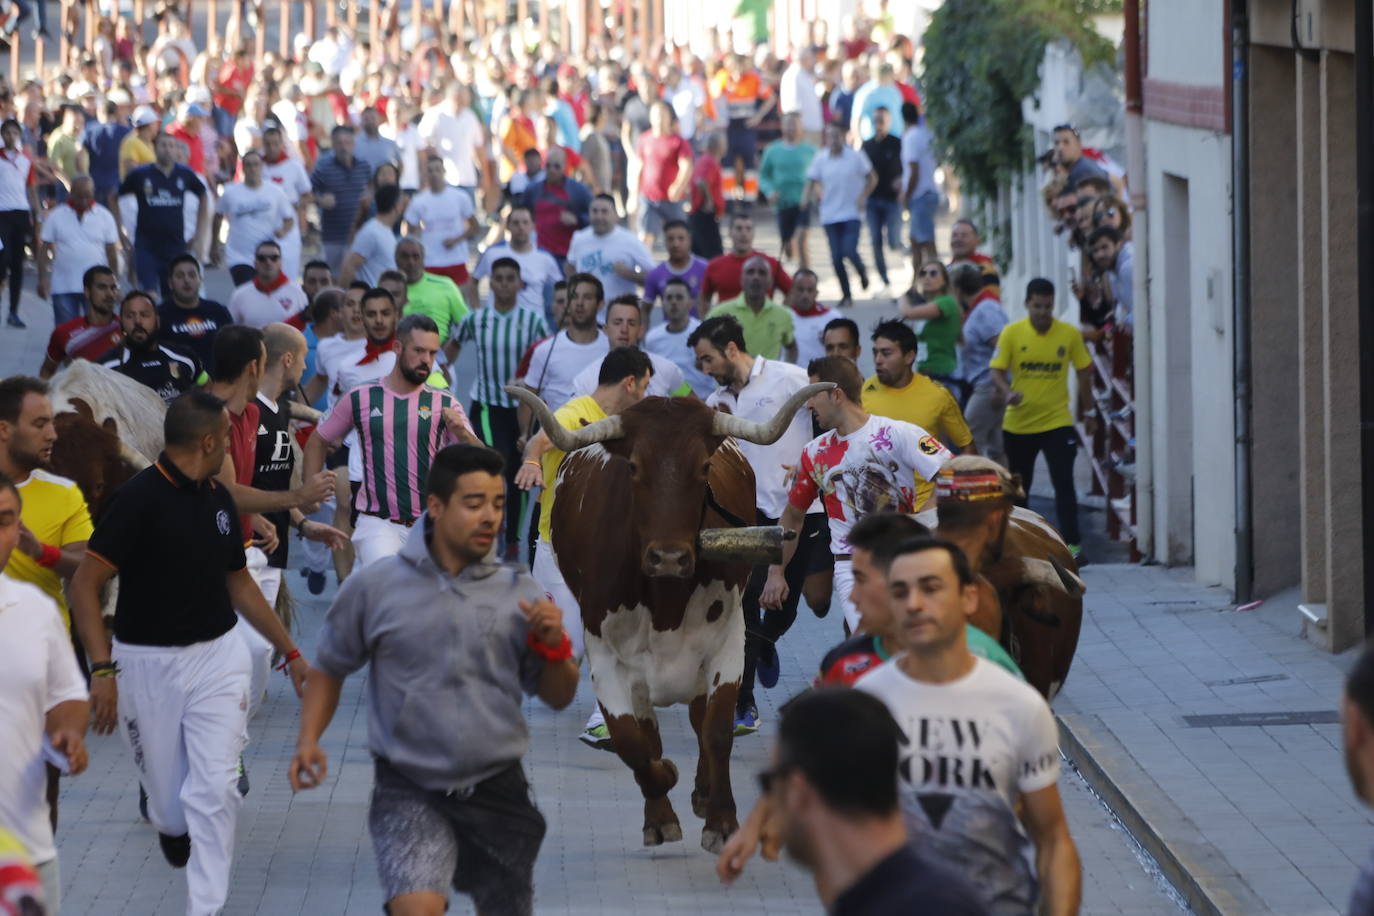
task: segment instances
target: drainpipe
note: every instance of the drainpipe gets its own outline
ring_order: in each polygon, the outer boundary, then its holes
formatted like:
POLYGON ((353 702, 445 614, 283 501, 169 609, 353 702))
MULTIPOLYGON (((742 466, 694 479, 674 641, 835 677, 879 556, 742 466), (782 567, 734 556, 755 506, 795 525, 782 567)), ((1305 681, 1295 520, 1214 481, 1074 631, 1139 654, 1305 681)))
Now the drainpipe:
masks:
MULTIPOLYGON (((1366 635, 1374 631, 1374 519, 1374 257, 1368 256, 1374 241, 1374 126, 1368 116, 1356 117, 1357 219, 1357 250, 1364 255, 1358 258, 1358 287, 1360 371, 1361 469, 1364 621, 1366 635)), ((1374 103, 1374 11, 1369 2, 1355 2, 1355 111, 1369 113, 1374 103)))
POLYGON ((1249 196, 1250 167, 1248 101, 1248 0, 1231 0, 1232 68, 1231 142, 1232 146, 1233 346, 1235 505, 1235 596, 1238 603, 1251 601, 1253 586, 1253 539, 1251 467, 1251 424, 1250 243, 1249 196))
POLYGON ((1149 263, 1150 241, 1148 221, 1143 112, 1142 22, 1146 0, 1124 0, 1125 127, 1126 131, 1128 184, 1130 188, 1135 259, 1133 300, 1136 304, 1134 320, 1134 426, 1136 442, 1136 548, 1147 562, 1154 559, 1154 486, 1152 436, 1151 315, 1152 307, 1149 297, 1149 263))

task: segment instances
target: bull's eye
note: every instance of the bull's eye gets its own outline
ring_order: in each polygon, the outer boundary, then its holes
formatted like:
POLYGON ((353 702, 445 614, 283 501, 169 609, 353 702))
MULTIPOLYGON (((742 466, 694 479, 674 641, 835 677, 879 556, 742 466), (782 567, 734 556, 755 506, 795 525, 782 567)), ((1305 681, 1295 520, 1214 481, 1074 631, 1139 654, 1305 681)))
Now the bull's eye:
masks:
POLYGON ((709 460, 703 464, 702 469, 702 476, 709 476, 711 465, 709 460))
POLYGON ((632 458, 629 462, 629 469, 632 475, 637 475, 638 471, 638 465, 632 458))

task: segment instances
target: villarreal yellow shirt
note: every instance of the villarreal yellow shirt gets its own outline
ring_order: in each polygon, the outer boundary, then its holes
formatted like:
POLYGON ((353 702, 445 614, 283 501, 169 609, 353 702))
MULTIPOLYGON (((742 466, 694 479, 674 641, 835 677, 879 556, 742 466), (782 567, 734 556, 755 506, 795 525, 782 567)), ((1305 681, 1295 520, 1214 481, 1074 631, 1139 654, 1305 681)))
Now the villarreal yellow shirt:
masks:
POLYGON ((1002 331, 995 351, 989 363, 990 368, 1011 371, 1011 389, 1024 394, 1021 403, 1007 407, 1003 425, 1004 431, 1015 434, 1032 434, 1070 426, 1074 423, 1069 401, 1068 373, 1086 368, 1092 363, 1080 331, 1071 324, 1055 319, 1046 334, 1037 333, 1027 318, 1007 325, 1002 331))
MULTIPOLYGON (((874 376, 866 380, 862 389, 862 406, 868 413, 912 423, 958 449, 964 449, 974 440, 957 403, 946 387, 919 373, 914 373, 911 381, 901 389, 884 385, 874 376)), ((913 505, 919 508, 926 505, 935 489, 935 485, 916 474, 916 493, 913 505)))
MULTIPOLYGON (((567 453, 555 447, 545 452, 541 459, 544 487, 540 502, 539 538, 551 544, 551 523, 555 484, 559 468, 567 453)), ((591 395, 574 398, 554 413, 555 418, 564 428, 577 429, 608 417, 591 395)))
MULTIPOLYGON (((24 482, 17 485, 22 502, 21 521, 41 543, 62 547, 87 541, 94 530, 84 497, 75 481, 41 470, 34 470, 24 482)), ((70 629, 70 614, 65 600, 63 581, 54 569, 42 567, 32 558, 17 549, 12 554, 3 572, 12 578, 35 585, 56 602, 66 625, 70 629)))

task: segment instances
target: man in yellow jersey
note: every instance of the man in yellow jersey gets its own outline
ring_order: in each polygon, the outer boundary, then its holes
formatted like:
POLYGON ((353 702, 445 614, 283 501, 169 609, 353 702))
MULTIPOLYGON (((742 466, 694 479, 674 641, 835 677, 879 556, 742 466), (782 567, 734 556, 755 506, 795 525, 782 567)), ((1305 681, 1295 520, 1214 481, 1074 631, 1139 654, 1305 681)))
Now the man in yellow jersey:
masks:
MULTIPOLYGON (((876 374, 865 381, 862 390, 862 405, 868 413, 904 421, 925 429, 960 454, 977 454, 972 434, 954 398, 946 387, 913 370, 919 343, 913 330, 903 321, 892 319, 878 323, 871 336, 876 374)), ((925 505, 935 489, 935 484, 916 475, 916 506, 925 505)))
POLYGON ((1058 529, 1075 557, 1079 557, 1081 541, 1073 468, 1079 442, 1069 405, 1068 379, 1071 369, 1079 374, 1079 410, 1090 433, 1095 429, 1090 361, 1081 333, 1076 326, 1054 318, 1054 286, 1048 279, 1036 278, 1027 283, 1027 318, 1007 325, 1002 331, 990 364, 993 382, 1008 406, 1003 420, 1004 446, 1010 471, 1020 475, 1026 495, 1030 492, 1037 455, 1044 452, 1055 492, 1058 529))
MULTIPOLYGON (((534 578, 564 613, 564 629, 571 639, 575 657, 580 661, 584 648, 583 628, 579 605, 565 582, 552 547, 551 524, 557 474, 566 453, 554 446, 542 430, 525 446, 523 462, 514 482, 524 491, 542 483, 543 491, 540 500, 539 535, 532 571, 534 578)), ((601 362, 597 387, 590 395, 574 398, 555 411, 554 417, 566 428, 575 429, 619 413, 643 399, 653 373, 649 355, 637 347, 623 346, 610 351, 601 362)), ((579 739, 590 746, 610 750, 609 732, 597 707, 579 739)))
POLYGON ((63 590, 64 580, 72 575, 79 564, 93 527, 83 494, 74 481, 46 471, 57 436, 47 383, 27 376, 16 376, 0 381, 0 471, 14 481, 22 496, 21 531, 19 543, 3 570, 9 577, 34 584, 55 601, 63 617, 64 627, 70 629, 70 617, 63 590))

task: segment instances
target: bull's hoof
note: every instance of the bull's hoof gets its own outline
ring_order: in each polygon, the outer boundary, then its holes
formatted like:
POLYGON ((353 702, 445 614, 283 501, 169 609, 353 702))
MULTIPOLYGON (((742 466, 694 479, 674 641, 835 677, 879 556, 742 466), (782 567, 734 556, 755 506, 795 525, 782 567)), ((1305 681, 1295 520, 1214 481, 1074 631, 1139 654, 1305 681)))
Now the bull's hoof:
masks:
POLYGON ((696 817, 703 819, 706 817, 708 794, 703 791, 694 789, 691 796, 691 801, 692 809, 696 817))
POLYGON ((722 850, 725 844, 728 839, 729 835, 718 830, 707 828, 703 830, 701 841, 701 846, 707 852, 713 855, 718 855, 722 850))
POLYGON ((679 823, 674 822, 666 824, 648 827, 643 830, 644 846, 655 846, 670 842, 680 842, 683 838, 681 827, 679 823))

